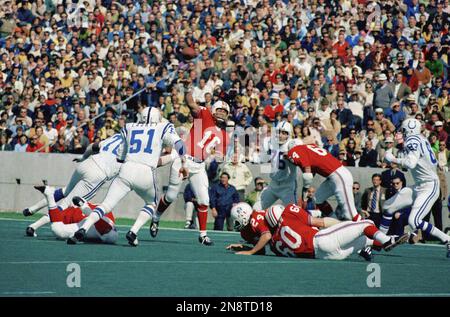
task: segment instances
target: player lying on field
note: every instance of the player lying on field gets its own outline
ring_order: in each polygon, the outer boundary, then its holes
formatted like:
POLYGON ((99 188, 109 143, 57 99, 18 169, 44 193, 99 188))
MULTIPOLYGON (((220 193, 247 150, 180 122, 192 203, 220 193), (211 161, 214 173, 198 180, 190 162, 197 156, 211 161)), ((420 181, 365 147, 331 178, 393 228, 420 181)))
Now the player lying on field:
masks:
MULTIPOLYGON (((76 231, 81 227, 87 217, 97 205, 89 203, 78 197, 74 197, 73 200, 74 206, 70 206, 63 210, 59 209, 56 204, 54 197, 54 188, 47 186, 35 186, 35 188, 44 194, 48 204, 48 214, 51 224, 51 228, 56 237, 60 239, 67 239, 73 236, 76 231)), ((115 220, 113 214, 109 213, 98 221, 87 233, 87 237, 88 241, 92 241, 112 244, 116 242, 118 237, 118 234, 114 224, 115 220)), ((30 234, 28 226, 27 233, 29 235, 37 236, 34 231, 30 234)))
MULTIPOLYGON (((235 230, 240 231, 242 239, 255 246, 251 247, 245 247, 241 244, 232 244, 227 247, 227 249, 241 250, 237 254, 253 255, 251 254, 264 254, 266 244, 269 243, 272 237, 270 227, 265 217, 268 210, 275 210, 281 213, 285 208, 281 205, 275 205, 265 210, 253 210, 249 204, 242 202, 233 207, 231 211, 231 218, 235 230)), ((311 210, 306 212, 312 214, 313 225, 325 228, 341 222, 336 219, 327 217, 323 218, 317 218, 320 214, 320 210, 311 210)))
MULTIPOLYGON (((316 227, 325 228, 328 218, 314 218, 305 210, 294 204, 290 204, 283 209, 278 206, 270 208, 265 212, 264 219, 258 218, 268 230, 264 234, 264 240, 257 242, 256 246, 270 242, 271 249, 276 255, 281 256, 342 260, 357 252, 368 261, 372 259, 370 251, 365 253, 364 249, 368 246, 388 251, 407 240, 410 235, 406 233, 400 237, 388 236, 377 229, 371 220, 365 220, 357 222, 347 221, 333 224, 321 231, 316 227)), ((239 223, 251 220, 253 213, 249 213, 247 209, 242 209, 239 223)), ((235 244, 226 248, 236 250, 244 246, 235 244)), ((253 249, 249 251, 240 251, 239 254, 255 254, 253 249)), ((241 229, 241 235, 247 242, 249 237, 241 229)))

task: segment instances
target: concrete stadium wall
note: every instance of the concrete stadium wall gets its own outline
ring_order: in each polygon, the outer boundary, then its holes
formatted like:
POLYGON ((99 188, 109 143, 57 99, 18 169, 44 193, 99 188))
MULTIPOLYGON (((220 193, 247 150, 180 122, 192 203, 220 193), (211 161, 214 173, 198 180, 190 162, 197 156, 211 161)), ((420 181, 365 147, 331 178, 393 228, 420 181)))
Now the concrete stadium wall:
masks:
MULTIPOLYGON (((32 186, 41 184, 44 179, 49 185, 60 187, 66 186, 72 173, 76 167, 76 163, 72 162, 76 155, 64 154, 20 153, 1 151, 0 158, 2 169, 0 173, 0 211, 20 211, 42 198, 42 194, 36 191, 32 186)), ((114 210, 116 216, 135 218, 144 202, 133 192, 124 198, 114 210)), ((371 186, 371 175, 383 169, 369 168, 350 168, 355 181, 361 182, 361 189, 371 186)), ((179 194, 177 202, 170 207, 164 216, 165 220, 184 220, 183 187, 179 194)), ((270 168, 269 164, 263 165, 247 164, 255 177, 260 176, 268 180, 270 168)), ((158 169, 158 178, 159 188, 164 190, 168 179, 170 165, 158 169)), ((101 202, 106 194, 109 184, 104 184, 92 202, 101 202)), ((450 222, 448 217, 449 213, 445 205, 443 211, 444 227, 449 226, 450 222)), ((323 179, 319 176, 314 179, 313 185, 318 186, 323 179)), ((406 173, 408 185, 413 183, 410 174, 406 173)), ((450 172, 446 176, 447 183, 450 189, 450 172)), ((253 190, 253 184, 247 190, 253 190)), ((335 205, 335 201, 331 200, 331 204, 335 205)), ((298 185, 302 184, 301 177, 298 185)))

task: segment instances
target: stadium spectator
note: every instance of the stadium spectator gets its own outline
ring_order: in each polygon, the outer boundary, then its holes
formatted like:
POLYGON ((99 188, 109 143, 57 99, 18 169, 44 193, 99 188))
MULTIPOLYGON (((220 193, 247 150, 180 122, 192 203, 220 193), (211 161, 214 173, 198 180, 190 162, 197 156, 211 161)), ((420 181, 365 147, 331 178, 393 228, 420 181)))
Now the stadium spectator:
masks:
POLYGON ((240 202, 238 193, 235 187, 229 184, 230 175, 226 172, 222 172, 220 176, 220 183, 214 184, 210 190, 209 197, 210 195, 210 206, 212 213, 212 215, 215 219, 214 226, 214 230, 223 230, 225 219, 227 222, 227 231, 233 231, 233 225, 230 221, 230 214, 232 206, 240 202))
POLYGON ((403 187, 407 185, 405 175, 402 171, 398 169, 398 165, 394 163, 391 163, 391 165, 389 169, 381 173, 381 186, 386 189, 386 200, 392 197, 396 193, 396 189, 394 187, 393 180, 397 178, 401 179, 402 185, 403 187))
POLYGON ((239 157, 239 153, 234 153, 232 157, 232 161, 228 162, 223 165, 221 174, 224 173, 230 175, 229 184, 235 187, 239 195, 239 201, 244 201, 245 197, 245 190, 250 183, 252 182, 253 178, 252 172, 250 170, 246 165, 242 163, 239 157))
POLYGON ((359 214, 361 214, 362 210, 361 209, 361 194, 360 190, 361 186, 359 182, 354 182, 353 185, 352 190, 353 188, 353 193, 355 204, 355 206, 359 214))
POLYGON ((0 151, 11 151, 13 150, 12 146, 8 143, 8 138, 6 133, 0 133, 0 151))
POLYGON ((362 212, 367 220, 368 219, 373 221, 378 228, 382 217, 382 208, 385 198, 386 189, 381 187, 381 174, 372 174, 372 187, 366 189, 363 194, 361 198, 361 204, 362 212))
POLYGON ((253 191, 248 194, 245 198, 245 202, 247 202, 254 210, 258 210, 261 209, 260 203, 260 199, 261 193, 265 186, 265 182, 263 178, 257 176, 254 180, 254 185, 255 187, 253 191))

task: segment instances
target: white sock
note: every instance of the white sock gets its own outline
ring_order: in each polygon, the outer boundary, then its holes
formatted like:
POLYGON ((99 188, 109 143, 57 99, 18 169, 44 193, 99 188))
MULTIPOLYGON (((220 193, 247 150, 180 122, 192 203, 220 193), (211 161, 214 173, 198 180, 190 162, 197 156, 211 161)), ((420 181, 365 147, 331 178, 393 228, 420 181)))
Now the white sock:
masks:
POLYGON ((57 206, 56 202, 54 198, 54 190, 52 193, 51 191, 47 192, 47 190, 44 192, 48 206, 48 210, 57 208, 57 206))
POLYGON ((35 230, 36 230, 46 224, 50 223, 50 219, 48 215, 44 215, 38 220, 29 226, 30 227, 31 227, 35 230))
POLYGON ((140 211, 140 212, 134 224, 130 230, 134 233, 137 234, 140 229, 143 225, 150 220, 151 216, 150 214, 144 211, 140 211))
POLYGON ((449 236, 434 226, 433 226, 431 231, 430 234, 435 237, 439 239, 443 242, 445 243, 450 241, 450 236, 449 236))
POLYGON ((41 209, 47 206, 47 200, 44 198, 43 198, 35 204, 29 207, 28 208, 30 212, 34 214, 35 213, 39 211, 41 209))
POLYGON ((204 237, 207 236, 207 231, 199 231, 200 235, 200 237, 204 237))
POLYGON ((187 222, 191 222, 193 218, 194 204, 189 202, 190 203, 186 203, 185 208, 186 223, 187 222))
POLYGON ((386 234, 380 231, 377 231, 374 235, 374 239, 383 244, 391 240, 391 237, 386 235, 386 234))
POLYGON ((92 212, 86 219, 85 217, 85 221, 84 223, 81 227, 81 228, 86 230, 86 233, 90 228, 91 226, 97 222, 100 218, 100 217, 96 212, 92 212))

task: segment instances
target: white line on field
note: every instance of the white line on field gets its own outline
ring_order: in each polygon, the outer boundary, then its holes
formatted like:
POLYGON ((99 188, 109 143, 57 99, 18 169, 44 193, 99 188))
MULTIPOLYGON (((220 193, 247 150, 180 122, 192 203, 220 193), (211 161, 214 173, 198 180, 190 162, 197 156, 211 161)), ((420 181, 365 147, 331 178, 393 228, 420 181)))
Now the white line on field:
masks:
POLYGON ((3 295, 40 295, 51 294, 55 294, 55 292, 47 291, 13 291, 9 292, 7 291, 5 292, 1 292, 0 294, 3 295))
MULTIPOLYGON (((161 227, 160 230, 179 231, 193 232, 194 233, 199 231, 191 229, 173 228, 169 228, 161 227)), ((0 216, 0 221, 5 221, 24 222, 34 222, 31 220, 23 219, 19 219, 1 218, 0 216)), ((216 231, 210 230, 210 232, 214 232, 214 234, 239 234, 239 232, 227 231, 216 231)), ((116 225, 116 227, 124 227, 129 228, 132 226, 130 225, 116 225)))

